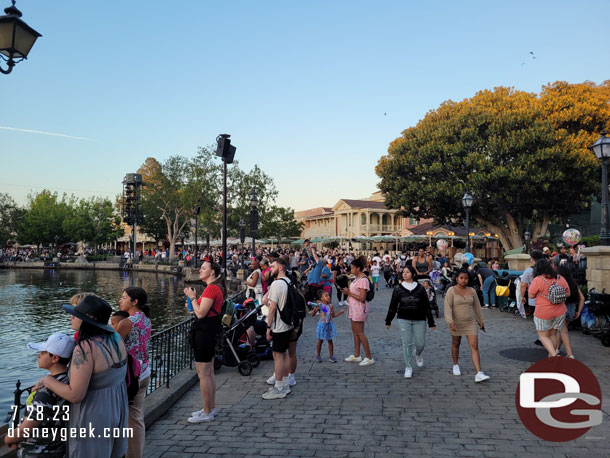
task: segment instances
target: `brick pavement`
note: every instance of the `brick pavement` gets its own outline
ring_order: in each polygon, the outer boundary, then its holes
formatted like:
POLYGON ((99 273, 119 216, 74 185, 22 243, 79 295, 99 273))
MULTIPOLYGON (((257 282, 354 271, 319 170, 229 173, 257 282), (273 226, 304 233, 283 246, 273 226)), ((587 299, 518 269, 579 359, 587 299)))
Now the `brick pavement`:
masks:
MULTIPOLYGON (((273 371, 272 361, 265 361, 248 377, 241 377, 235 368, 223 367, 217 374, 217 406, 220 411, 214 422, 192 425, 186 422, 190 412, 202 407, 198 386, 194 387, 147 431, 145 457, 150 458, 213 456, 385 457, 424 456, 521 457, 610 457, 610 414, 608 388, 610 384, 610 348, 603 347, 598 339, 575 332, 570 333, 576 357, 594 371, 604 391, 604 422, 575 441, 567 443, 545 442, 528 432, 519 419, 513 402, 519 375, 532 364, 509 359, 498 354, 501 350, 519 347, 534 348, 535 333, 533 322, 496 310, 484 310, 487 332, 479 334, 482 368, 493 378, 485 383, 474 384, 474 371, 465 339, 462 344, 460 362, 463 376, 457 377, 451 374, 450 335, 441 314, 436 331, 427 333, 424 369, 414 368, 414 378, 405 379, 400 338, 397 325, 386 331, 384 321, 390 296, 390 289, 382 289, 375 297, 366 330, 376 364, 366 367, 342 361, 353 349, 348 320, 344 315, 335 320, 338 330, 335 348, 338 363, 315 363, 315 326, 318 318, 308 317, 305 330, 298 347, 299 365, 296 375, 297 383, 285 400, 263 401, 260 396, 268 387, 264 382, 273 371)), ((326 345, 322 355, 328 355, 326 345)))

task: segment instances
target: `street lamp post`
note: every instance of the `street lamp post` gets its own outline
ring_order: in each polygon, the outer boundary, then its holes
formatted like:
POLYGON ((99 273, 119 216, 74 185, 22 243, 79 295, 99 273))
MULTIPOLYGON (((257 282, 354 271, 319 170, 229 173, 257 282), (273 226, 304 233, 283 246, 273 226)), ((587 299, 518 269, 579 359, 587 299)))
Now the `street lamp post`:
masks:
POLYGON ((197 268, 198 266, 198 216, 200 212, 200 207, 199 205, 195 205, 193 213, 195 226, 195 258, 194 267, 197 268))
POLYGON ((601 218, 600 241, 600 245, 605 246, 610 246, 610 220, 608 196, 607 160, 610 156, 610 138, 606 137, 606 131, 602 129, 600 138, 592 145, 588 147, 594 152, 596 157, 602 161, 602 199, 601 218))
POLYGON ((5 8, 4 11, 6 15, 0 17, 0 58, 6 61, 7 66, 6 70, 0 67, 0 72, 4 74, 10 74, 16 63, 26 59, 37 38, 43 36, 32 28, 21 19, 22 14, 15 6, 15 0, 12 0, 12 6, 5 8))
POLYGON ((255 241, 258 234, 258 199, 256 189, 252 187, 250 198, 250 209, 251 207, 250 216, 250 233, 252 240, 252 256, 256 256, 255 241))
POLYGON ((470 210, 472 206, 473 202, 473 198, 467 190, 462 199, 462 204, 465 210, 466 214, 466 231, 467 235, 466 252, 471 253, 470 232, 470 210))

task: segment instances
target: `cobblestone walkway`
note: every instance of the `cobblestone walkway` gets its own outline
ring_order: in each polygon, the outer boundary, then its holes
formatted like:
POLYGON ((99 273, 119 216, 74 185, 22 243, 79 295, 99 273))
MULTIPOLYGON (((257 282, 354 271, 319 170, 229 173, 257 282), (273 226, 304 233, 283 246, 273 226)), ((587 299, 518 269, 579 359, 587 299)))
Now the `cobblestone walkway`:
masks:
MULTIPOLYGON (((482 367, 492 379, 482 384, 474 384, 474 371, 465 339, 462 344, 460 362, 463 376, 453 376, 451 372, 450 335, 441 314, 435 331, 426 333, 425 368, 414 368, 414 378, 405 379, 400 338, 397 325, 386 331, 384 321, 390 296, 390 289, 382 289, 375 297, 366 330, 376 363, 368 368, 342 361, 353 349, 348 319, 344 315, 336 319, 339 334, 335 342, 336 363, 315 363, 315 326, 318 318, 308 317, 305 330, 298 347, 299 365, 296 375, 297 383, 285 400, 263 401, 260 396, 268 387, 264 382, 273 371, 272 361, 265 361, 248 377, 241 377, 236 369, 224 367, 218 372, 217 406, 220 413, 213 422, 191 425, 185 421, 191 412, 201 407, 198 385, 194 387, 147 431, 145 457, 248 456, 348 457, 461 456, 507 457, 610 457, 610 348, 603 347, 599 340, 576 331, 570 333, 576 358, 586 364, 597 376, 603 391, 604 422, 576 441, 565 443, 544 442, 528 432, 520 421, 515 408, 515 393, 519 375, 532 364, 502 357, 500 351, 513 348, 526 348, 534 351, 535 332, 533 322, 495 310, 484 310, 487 332, 479 334, 482 367)), ((322 355, 329 356, 325 345, 322 355)))

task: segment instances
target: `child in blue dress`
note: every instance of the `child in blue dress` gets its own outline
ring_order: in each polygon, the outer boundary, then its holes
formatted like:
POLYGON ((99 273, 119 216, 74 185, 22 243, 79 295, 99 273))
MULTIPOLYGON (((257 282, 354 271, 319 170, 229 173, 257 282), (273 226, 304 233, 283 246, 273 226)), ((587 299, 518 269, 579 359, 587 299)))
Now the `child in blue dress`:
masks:
POLYGON ((311 314, 314 316, 318 313, 320 313, 320 320, 318 323, 316 331, 316 337, 318 338, 317 347, 317 351, 316 362, 322 362, 322 359, 320 355, 322 346, 324 340, 328 341, 330 355, 329 360, 331 362, 336 363, 337 361, 333 354, 333 343, 332 339, 337 336, 337 330, 335 325, 331 320, 345 313, 345 309, 335 314, 330 295, 327 291, 321 290, 318 293, 319 302, 315 303, 311 314))

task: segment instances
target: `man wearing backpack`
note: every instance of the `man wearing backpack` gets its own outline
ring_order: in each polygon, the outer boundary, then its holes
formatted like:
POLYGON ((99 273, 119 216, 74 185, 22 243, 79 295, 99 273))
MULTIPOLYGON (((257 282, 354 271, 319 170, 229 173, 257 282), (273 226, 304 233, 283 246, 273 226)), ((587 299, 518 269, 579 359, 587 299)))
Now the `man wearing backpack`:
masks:
POLYGON ((288 376, 290 365, 288 350, 293 331, 293 325, 282 321, 281 312, 286 305, 288 294, 288 287, 289 281, 286 276, 286 263, 281 257, 271 264, 271 274, 277 278, 269 287, 268 302, 269 310, 267 318, 267 340, 273 340, 272 349, 274 361, 274 368, 275 384, 266 392, 262 394, 262 398, 268 400, 285 398, 290 392, 288 382, 288 376))

